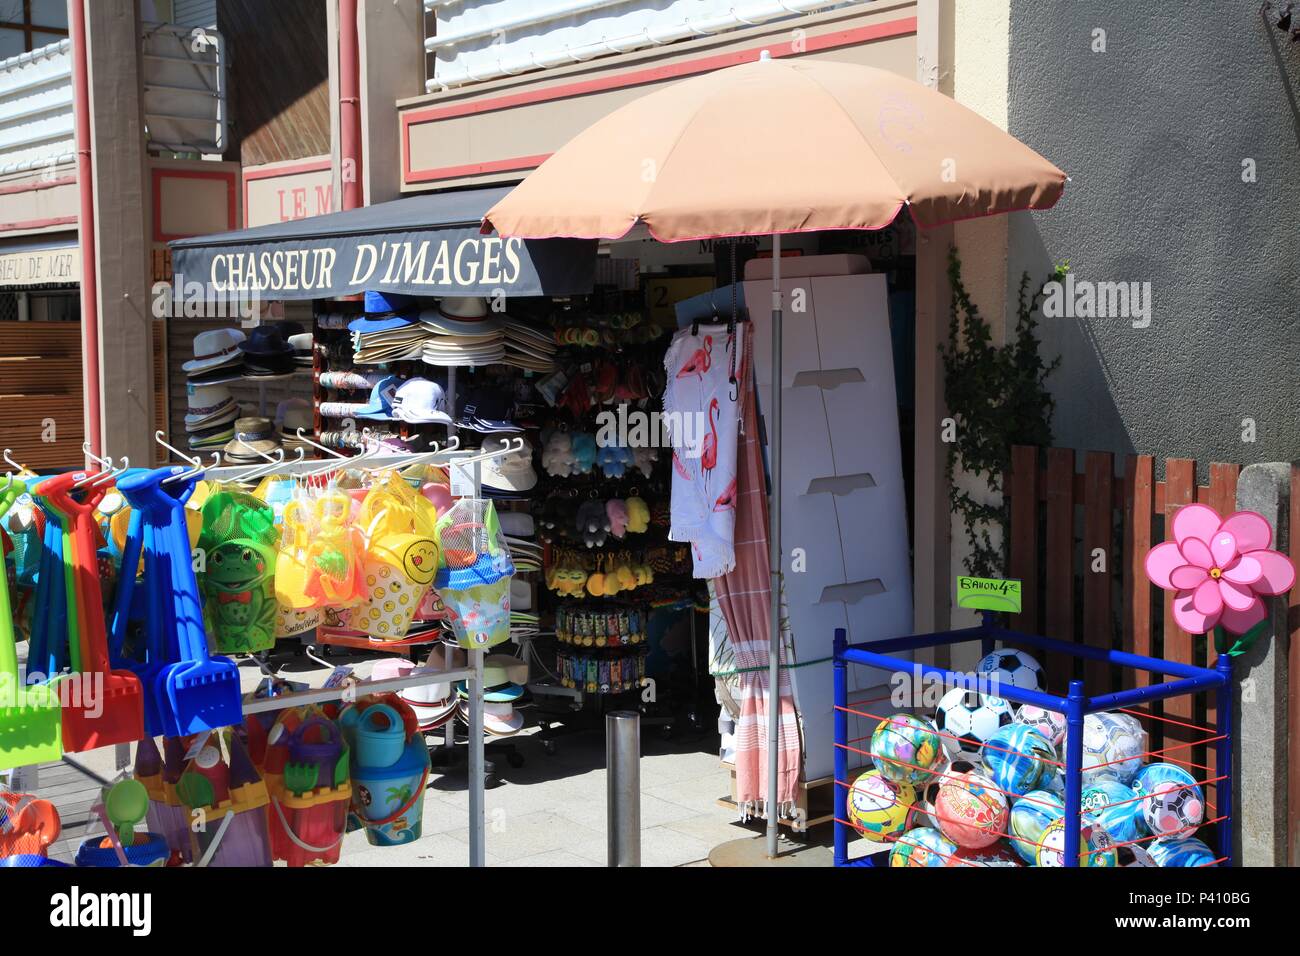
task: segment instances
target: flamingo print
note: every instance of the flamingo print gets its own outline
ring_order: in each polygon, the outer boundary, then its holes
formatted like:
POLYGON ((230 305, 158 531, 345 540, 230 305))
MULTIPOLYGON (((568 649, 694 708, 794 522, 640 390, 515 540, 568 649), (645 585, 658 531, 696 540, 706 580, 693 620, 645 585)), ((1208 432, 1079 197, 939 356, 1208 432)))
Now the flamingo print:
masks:
POLYGON ((672 456, 673 466, 678 475, 685 480, 690 481, 692 477, 676 451, 674 451, 672 456))
POLYGON ((704 437, 701 459, 701 470, 707 486, 709 477, 717 462, 718 448, 718 439, 715 415, 720 411, 719 401, 715 397, 710 400, 708 408, 710 433, 704 437))
POLYGON ((676 375, 678 379, 684 378, 694 375, 702 380, 704 372, 708 371, 711 365, 711 352, 713 344, 713 336, 705 335, 703 347, 697 349, 680 368, 676 375))
POLYGON ((716 499, 712 511, 719 512, 734 509, 737 489, 737 481, 734 477, 721 495, 716 499))

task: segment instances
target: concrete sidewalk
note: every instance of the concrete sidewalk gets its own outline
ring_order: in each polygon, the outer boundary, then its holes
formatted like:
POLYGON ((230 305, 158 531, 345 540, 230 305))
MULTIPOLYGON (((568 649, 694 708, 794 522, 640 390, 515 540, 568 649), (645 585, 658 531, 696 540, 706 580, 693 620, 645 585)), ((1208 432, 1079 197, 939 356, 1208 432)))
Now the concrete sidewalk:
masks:
MULTIPOLYGON (((502 760, 495 762, 502 784, 486 792, 486 854, 488 865, 529 866, 606 866, 606 786, 603 732, 591 731, 558 739, 555 756, 546 756, 534 727, 513 738, 526 763, 513 769, 502 760)), ((734 814, 715 805, 716 799, 728 793, 728 774, 719 763, 714 735, 686 736, 666 741, 655 734, 644 734, 641 770, 642 865, 647 866, 707 865, 707 856, 714 845, 758 831, 735 822, 734 814)), ((467 795, 463 765, 441 776, 436 769, 425 795, 423 838, 410 845, 391 848, 370 847, 360 832, 347 835, 340 866, 465 866, 468 860, 467 795)))

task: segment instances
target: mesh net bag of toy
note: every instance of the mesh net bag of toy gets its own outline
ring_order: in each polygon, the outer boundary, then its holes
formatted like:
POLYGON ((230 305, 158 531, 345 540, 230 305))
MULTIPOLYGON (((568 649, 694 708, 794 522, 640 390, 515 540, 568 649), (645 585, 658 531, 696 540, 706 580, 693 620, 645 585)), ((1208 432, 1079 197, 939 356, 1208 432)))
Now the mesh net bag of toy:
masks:
POLYGON ((479 499, 461 499, 438 520, 438 528, 442 561, 435 583, 446 606, 448 617, 459 644, 471 648, 486 648, 509 640, 510 597, 509 587, 514 568, 492 501, 479 499))

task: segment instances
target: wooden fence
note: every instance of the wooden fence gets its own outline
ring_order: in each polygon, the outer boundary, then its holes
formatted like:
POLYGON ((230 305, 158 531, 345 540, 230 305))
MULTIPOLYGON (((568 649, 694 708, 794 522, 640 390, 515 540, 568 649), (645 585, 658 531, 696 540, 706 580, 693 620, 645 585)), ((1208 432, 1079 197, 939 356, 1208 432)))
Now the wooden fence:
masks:
MULTIPOLYGON (((1146 578, 1143 563, 1149 548, 1165 539, 1168 519, 1181 505, 1204 502, 1224 516, 1234 511, 1240 465, 1210 463, 1207 485, 1197 485, 1195 460, 1166 459, 1164 481, 1156 481, 1153 457, 1142 455, 1125 456, 1119 478, 1112 453, 1086 452, 1082 472, 1077 472, 1075 450, 1018 446, 1012 452, 1012 468, 1004 484, 1010 506, 1010 576, 1022 580, 1022 614, 1012 617, 1013 628, 1098 647, 1113 648, 1189 664, 1213 665, 1213 638, 1185 633, 1176 625, 1172 613, 1172 594, 1153 587, 1146 578)), ((1207 740, 1217 715, 1212 694, 1193 698, 1174 698, 1149 708, 1157 719, 1145 721, 1152 736, 1151 749, 1170 748, 1167 755, 1193 764, 1199 780, 1214 778, 1215 750, 1195 741, 1207 740)), ((1289 596, 1290 659, 1289 802, 1293 848, 1298 841, 1297 816, 1300 809, 1300 589, 1298 585, 1289 596)), ((1102 662, 1079 662, 1067 658, 1048 661, 1049 688, 1062 694, 1071 678, 1083 678, 1088 694, 1150 682, 1150 674, 1115 669, 1102 662)), ((1289 528, 1300 529, 1300 464, 1291 469, 1289 528)), ((1300 532, 1289 535, 1290 557, 1300 565, 1300 532)))

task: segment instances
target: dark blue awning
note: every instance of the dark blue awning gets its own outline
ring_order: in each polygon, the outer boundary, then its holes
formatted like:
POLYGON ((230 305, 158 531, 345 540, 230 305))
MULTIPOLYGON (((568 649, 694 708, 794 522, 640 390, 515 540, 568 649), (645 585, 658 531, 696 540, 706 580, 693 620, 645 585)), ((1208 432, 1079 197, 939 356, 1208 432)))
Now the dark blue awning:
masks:
POLYGON ((225 233, 171 241, 173 271, 177 282, 205 284, 207 298, 235 298, 255 293, 266 299, 331 298, 375 290, 422 296, 525 296, 582 294, 592 290, 597 241, 570 239, 521 240, 480 233, 481 217, 512 187, 498 187, 409 197, 354 210, 225 233))

